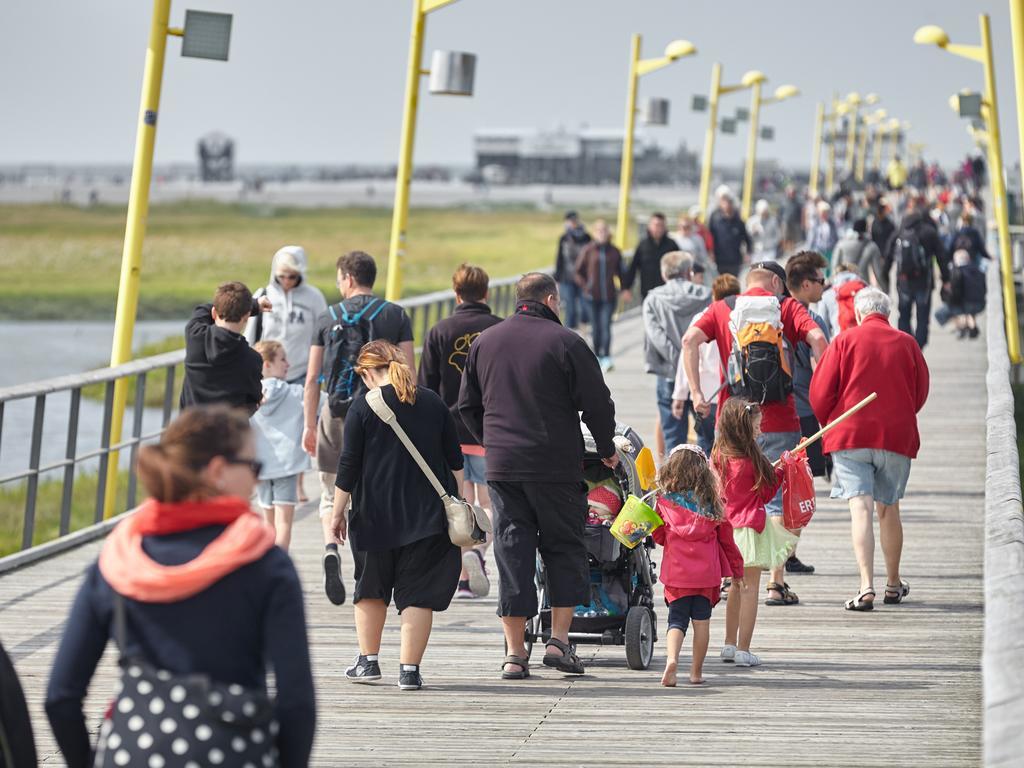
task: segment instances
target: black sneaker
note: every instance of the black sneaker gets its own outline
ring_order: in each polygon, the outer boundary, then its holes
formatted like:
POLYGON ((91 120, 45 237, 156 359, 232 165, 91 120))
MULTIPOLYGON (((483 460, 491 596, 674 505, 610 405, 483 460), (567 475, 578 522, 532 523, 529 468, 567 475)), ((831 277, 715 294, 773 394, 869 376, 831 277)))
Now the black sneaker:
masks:
POLYGON ((381 673, 379 664, 377 660, 369 660, 365 655, 359 655, 354 664, 346 669, 345 674, 346 678, 352 682, 357 683, 365 683, 377 681, 381 679, 381 673))
POLYGON ((337 549, 329 548, 323 556, 324 580, 324 586, 327 597, 334 605, 344 605, 346 598, 346 591, 342 579, 340 554, 337 549))
POLYGON ((802 563, 795 555, 788 557, 785 566, 785 571, 789 573, 796 573, 813 574, 815 570, 814 566, 802 563))
POLYGON ((423 681, 419 671, 419 667, 411 665, 402 665, 400 672, 400 676, 398 685, 399 689, 404 691, 419 690, 423 687, 423 681))

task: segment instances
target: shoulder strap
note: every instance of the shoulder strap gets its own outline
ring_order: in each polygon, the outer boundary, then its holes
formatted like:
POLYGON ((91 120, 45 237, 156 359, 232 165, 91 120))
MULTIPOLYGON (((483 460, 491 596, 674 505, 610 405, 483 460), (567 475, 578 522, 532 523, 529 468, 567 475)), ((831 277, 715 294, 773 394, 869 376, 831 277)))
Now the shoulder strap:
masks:
POLYGON ((392 409, 385 403, 380 388, 375 388, 368 391, 366 395, 366 401, 375 414, 391 428, 407 450, 438 494, 444 501, 449 495, 401 426, 398 424, 396 416, 392 409))
MULTIPOLYGON (((338 321, 339 317, 335 308, 334 305, 328 305, 328 310, 334 320, 338 321)), ((344 312, 343 304, 339 302, 338 307, 340 309, 344 312)))
MULTIPOLYGON (((375 311, 372 313, 368 319, 368 322, 372 322, 387 306, 389 302, 385 300, 381 300, 375 311)), ((372 303, 367 305, 366 309, 373 305, 372 303)), ((375 302, 379 300, 374 299, 375 302)))
POLYGON ((736 303, 736 298, 737 298, 735 294, 723 298, 723 300, 730 309, 730 310, 735 309, 736 303))

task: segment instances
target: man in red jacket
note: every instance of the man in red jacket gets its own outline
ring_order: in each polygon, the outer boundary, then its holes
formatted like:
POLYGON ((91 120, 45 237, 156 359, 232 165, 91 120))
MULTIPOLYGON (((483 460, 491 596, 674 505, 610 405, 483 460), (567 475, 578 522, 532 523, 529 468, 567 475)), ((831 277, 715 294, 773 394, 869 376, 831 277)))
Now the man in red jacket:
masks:
POLYGON ((824 436, 823 449, 834 459, 835 483, 830 497, 848 499, 852 518, 852 538, 860 572, 860 594, 845 603, 846 610, 871 611, 876 594, 873 585, 874 540, 872 510, 877 510, 887 577, 884 600, 888 605, 902 602, 909 592, 909 585, 899 577, 903 535, 899 504, 906 488, 912 459, 916 457, 920 444, 916 415, 926 402, 929 386, 929 370, 914 337, 891 326, 888 319, 892 305, 888 296, 876 288, 866 288, 857 293, 854 304, 857 326, 837 336, 821 359, 810 383, 810 403, 821 425, 828 424, 873 392, 877 392, 877 400, 824 436))

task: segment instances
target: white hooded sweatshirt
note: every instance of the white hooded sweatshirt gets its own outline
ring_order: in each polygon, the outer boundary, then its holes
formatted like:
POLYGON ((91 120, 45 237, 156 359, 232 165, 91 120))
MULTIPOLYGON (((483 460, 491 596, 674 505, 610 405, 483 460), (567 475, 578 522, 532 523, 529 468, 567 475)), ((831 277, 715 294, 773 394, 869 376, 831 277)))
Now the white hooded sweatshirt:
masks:
POLYGON ((289 366, 289 375, 291 382, 305 377, 310 347, 318 318, 328 307, 322 291, 306 282, 305 277, 307 266, 306 254, 302 247, 293 245, 281 248, 273 257, 269 284, 256 294, 268 296, 273 305, 273 311, 262 313, 262 332, 257 339, 257 321, 255 317, 250 319, 245 332, 246 339, 252 344, 260 340, 277 340, 284 346, 289 366), (279 270, 295 271, 303 277, 292 290, 286 292, 277 281, 276 275, 279 270))

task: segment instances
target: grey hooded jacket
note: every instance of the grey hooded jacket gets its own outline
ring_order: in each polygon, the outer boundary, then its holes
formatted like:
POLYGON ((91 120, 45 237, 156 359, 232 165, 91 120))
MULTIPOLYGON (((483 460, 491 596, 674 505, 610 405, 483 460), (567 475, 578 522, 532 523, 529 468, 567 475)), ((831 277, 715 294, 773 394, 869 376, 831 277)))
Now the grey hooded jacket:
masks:
POLYGON ((645 333, 644 347, 646 371, 671 380, 675 378, 681 347, 682 337, 688 328, 694 315, 709 306, 711 299, 710 290, 705 286, 681 279, 675 279, 650 291, 644 301, 642 310, 645 333))
POLYGON ((263 378, 263 400, 258 411, 250 419, 255 437, 256 457, 263 465, 259 479, 266 480, 287 477, 303 472, 310 467, 309 457, 303 449, 301 441, 304 424, 303 415, 303 385, 289 384, 282 379, 263 378))

